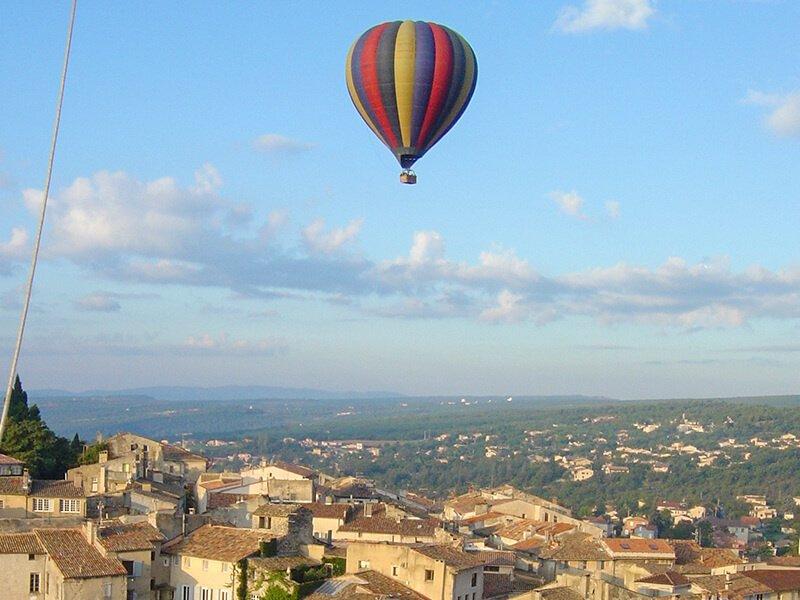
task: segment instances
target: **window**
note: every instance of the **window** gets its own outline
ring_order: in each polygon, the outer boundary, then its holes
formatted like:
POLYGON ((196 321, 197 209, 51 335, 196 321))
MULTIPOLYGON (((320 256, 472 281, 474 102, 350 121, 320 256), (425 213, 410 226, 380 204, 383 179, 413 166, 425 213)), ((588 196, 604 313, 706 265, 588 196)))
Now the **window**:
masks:
POLYGON ((187 585, 183 585, 182 587, 181 596, 180 600, 192 600, 192 589, 191 587, 187 585))
POLYGON ((227 572, 228 570, 228 563, 224 562, 222 562, 221 565, 221 571, 223 572, 227 572))
POLYGON ((176 555, 172 557, 172 562, 173 566, 178 566, 179 564, 179 556, 176 555))
POLYGON ((425 569, 424 578, 426 582, 435 580, 434 579, 434 572, 433 570, 425 569))
POLYGON ((230 598, 229 591, 225 589, 220 589, 218 595, 218 600, 230 600, 230 598))
POLYGON ((471 579, 471 587, 476 587, 477 585, 477 573, 473 573, 471 579))
POLYGON ((169 567, 170 565, 170 561, 169 557, 164 557, 163 559, 163 563, 164 567, 169 567))
POLYGON ((184 557, 184 558, 183 562, 185 567, 191 566, 191 562, 190 557, 184 557))
POLYGON ((124 463, 123 466, 123 473, 127 473, 126 474, 130 473, 131 469, 130 468, 130 464, 128 463, 124 463))
POLYGON ((33 593, 40 591, 40 573, 30 573, 29 582, 29 592, 33 593))
POLYGON ((67 513, 80 513, 80 501, 77 499, 60 499, 59 502, 60 512, 67 513))
POLYGON ((472 600, 476 600, 476 594, 474 591, 472 594, 472 600))
POLYGON ((358 561, 358 568, 361 569, 369 569, 370 567, 370 562, 367 560, 362 560, 358 561))
POLYGON ((212 593, 211 589, 207 588, 201 588, 200 593, 200 600, 212 600, 212 593))
MULTIPOLYGON (((208 567, 209 565, 208 560, 203 560, 202 563, 202 571, 208 571, 208 567)), ((201 593, 202 595, 202 591, 201 589, 201 593)))
POLYGON ((398 574, 398 567, 394 565, 392 567, 392 576, 397 576, 398 574))
POLYGON ((35 560, 35 555, 33 554, 28 554, 28 561, 35 560))
POLYGON ((52 503, 51 499, 47 498, 33 498, 33 512, 52 512, 52 503))
POLYGON ((98 492, 98 479, 93 477, 91 480, 91 492, 98 492))
POLYGON ((461 595, 458 595, 457 598, 457 600, 461 600, 462 596, 461 598, 461 595))
POLYGON ((112 596, 112 585, 111 583, 108 583, 104 584, 104 598, 109 600, 112 596))
POLYGON ((4 500, 0 499, 0 509, 3 509, 4 507, 4 500))

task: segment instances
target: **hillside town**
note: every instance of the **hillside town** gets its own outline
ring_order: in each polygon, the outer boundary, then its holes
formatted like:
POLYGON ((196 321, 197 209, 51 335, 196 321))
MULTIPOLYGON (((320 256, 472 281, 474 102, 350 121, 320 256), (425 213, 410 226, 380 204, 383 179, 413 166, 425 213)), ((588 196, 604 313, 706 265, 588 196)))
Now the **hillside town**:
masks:
MULTIPOLYGON (((69 470, 63 480, 32 479, 26 463, 0 454, 0 587, 3 599, 106 600, 366 600, 627 600, 661 597, 707 600, 796 600, 800 595, 800 561, 791 513, 780 513, 770 502, 769 491, 757 490, 736 500, 750 507, 749 514, 732 519, 713 506, 689 505, 677 499, 662 499, 652 514, 622 514, 610 507, 597 507, 595 514, 581 519, 555 499, 501 484, 435 500, 415 490, 386 490, 365 477, 332 475, 298 464, 253 455, 239 470, 224 470, 196 450, 130 433, 120 433, 92 443, 93 460, 69 470)), ((362 445, 354 451, 380 452, 380 445, 362 445)), ((319 451, 341 451, 341 445, 328 445, 319 451)))

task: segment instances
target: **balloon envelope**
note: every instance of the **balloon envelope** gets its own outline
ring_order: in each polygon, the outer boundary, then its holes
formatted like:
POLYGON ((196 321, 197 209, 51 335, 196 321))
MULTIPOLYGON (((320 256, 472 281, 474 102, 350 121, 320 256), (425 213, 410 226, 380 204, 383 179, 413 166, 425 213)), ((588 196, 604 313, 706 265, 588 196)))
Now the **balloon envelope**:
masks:
POLYGON ((346 62, 347 87, 354 105, 366 123, 393 153, 404 169, 408 169, 436 143, 457 121, 470 101, 477 81, 477 63, 473 50, 463 37, 445 26, 419 21, 395 21, 377 25, 360 36, 351 47, 346 62))

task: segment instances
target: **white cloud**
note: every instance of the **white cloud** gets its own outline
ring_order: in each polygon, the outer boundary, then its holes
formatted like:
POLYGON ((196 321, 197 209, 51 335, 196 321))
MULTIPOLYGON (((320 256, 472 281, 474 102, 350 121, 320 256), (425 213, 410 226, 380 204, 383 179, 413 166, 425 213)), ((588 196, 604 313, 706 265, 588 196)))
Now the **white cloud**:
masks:
POLYGON ((112 295, 100 292, 95 292, 79 298, 75 303, 77 309, 84 311, 103 312, 113 312, 121 310, 121 305, 112 295))
POLYGON ((558 191, 553 191, 547 195, 553 200, 563 213, 584 220, 587 218, 583 212, 584 199, 574 190, 570 192, 558 191))
POLYGON ((286 348, 282 342, 269 339, 245 339, 231 338, 225 331, 215 335, 204 333, 188 336, 183 344, 184 349, 195 351, 202 353, 251 355, 258 354, 273 354, 286 348))
POLYGON ((561 11, 554 25, 555 29, 568 33, 576 33, 596 29, 602 29, 609 30, 618 29, 641 30, 647 28, 647 22, 655 13, 654 3, 650 0, 585 0, 580 7, 571 5, 564 7, 561 11))
POLYGON ((11 232, 9 240, 5 242, 0 242, 0 257, 14 259, 18 259, 23 257, 27 253, 29 240, 27 231, 18 227, 14 227, 11 232))
POLYGON ((750 90, 745 99, 746 103, 767 107, 771 109, 765 120, 765 124, 774 134, 785 137, 800 137, 800 91, 784 94, 769 94, 754 90, 750 90))
POLYGON ((258 151, 271 154, 294 154, 310 150, 314 148, 314 144, 293 139, 277 133, 267 133, 260 136, 253 141, 253 147, 258 151))
POLYGON ((613 200, 605 202, 605 206, 606 212, 609 217, 613 219, 619 218, 621 211, 621 207, 618 201, 613 200))
POLYGON ((520 294, 514 293, 508 290, 503 290, 498 294, 496 305, 485 309, 481 312, 480 318, 487 321, 517 322, 523 320, 526 315, 526 309, 522 306, 523 296, 520 294))
POLYGON ((325 221, 322 219, 316 219, 303 230, 303 238, 306 245, 312 252, 329 255, 339 251, 346 245, 354 241, 360 231, 363 224, 363 219, 355 219, 349 222, 345 227, 339 228, 333 228, 328 231, 325 230, 325 221))

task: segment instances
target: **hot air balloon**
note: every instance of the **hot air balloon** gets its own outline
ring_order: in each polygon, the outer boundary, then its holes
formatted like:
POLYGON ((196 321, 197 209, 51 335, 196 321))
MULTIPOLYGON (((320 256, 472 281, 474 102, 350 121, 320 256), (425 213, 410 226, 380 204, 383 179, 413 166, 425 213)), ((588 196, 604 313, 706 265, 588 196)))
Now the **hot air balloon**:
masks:
POLYGON ((351 99, 362 118, 383 143, 392 151, 403 169, 400 176, 401 183, 416 184, 416 176, 410 167, 449 131, 465 110, 473 94, 477 78, 477 63, 473 50, 463 37, 447 27, 433 23, 407 20, 383 23, 368 30, 357 39, 350 49, 346 63, 346 82, 351 99))

